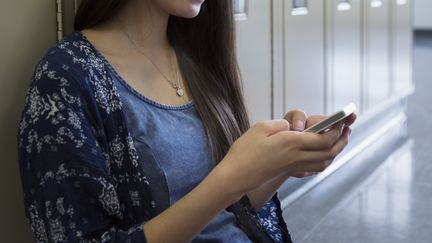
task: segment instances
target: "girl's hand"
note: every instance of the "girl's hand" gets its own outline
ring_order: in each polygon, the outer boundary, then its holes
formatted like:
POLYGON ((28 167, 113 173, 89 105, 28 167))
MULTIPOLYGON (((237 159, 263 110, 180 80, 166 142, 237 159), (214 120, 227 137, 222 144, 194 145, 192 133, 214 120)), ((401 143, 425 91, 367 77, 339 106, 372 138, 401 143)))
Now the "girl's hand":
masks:
POLYGON ((258 187, 269 180, 284 173, 296 174, 302 172, 319 172, 325 169, 328 165, 327 161, 331 161, 341 152, 348 142, 348 136, 350 129, 342 124, 338 124, 331 130, 323 134, 304 133, 290 130, 290 123, 286 120, 274 120, 268 121, 260 122, 251 127, 244 135, 234 142, 226 156, 216 168, 222 172, 223 178, 228 185, 232 185, 229 189, 233 193, 243 194, 258 187))
MULTIPOLYGON (((316 115, 305 118, 306 116, 304 112, 300 110, 295 110, 287 113, 288 114, 284 117, 289 121, 294 121, 294 119, 296 119, 301 120, 300 125, 302 121, 305 125, 304 129, 308 128, 323 120, 327 118, 327 116, 320 115, 316 115)), ((357 117, 355 113, 354 113, 345 119, 341 122, 339 123, 343 123, 345 127, 350 127, 355 121, 357 117)), ((301 178, 310 176, 318 174, 316 173, 318 172, 310 172, 302 171, 287 176, 301 178)), ((327 161, 327 164, 329 165, 334 161, 327 161)), ((302 131, 299 126, 296 130, 302 131)))

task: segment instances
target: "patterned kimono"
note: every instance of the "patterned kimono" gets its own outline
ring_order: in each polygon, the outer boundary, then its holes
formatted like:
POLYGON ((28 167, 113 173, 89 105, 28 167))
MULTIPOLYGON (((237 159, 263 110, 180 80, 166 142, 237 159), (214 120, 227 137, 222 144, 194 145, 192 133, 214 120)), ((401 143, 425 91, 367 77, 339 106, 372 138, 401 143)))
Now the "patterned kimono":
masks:
MULTIPOLYGON (((19 159, 24 196, 26 214, 37 242, 146 242, 143 230, 143 224, 156 216, 155 210, 156 206, 150 191, 151 186, 141 165, 144 161, 139 158, 126 124, 119 95, 108 72, 107 64, 87 39, 81 33, 77 32, 70 35, 49 50, 37 66, 25 100, 25 105, 18 133, 19 159)), ((253 210, 247 198, 243 198, 228 209, 235 214, 239 226, 253 242, 292 242, 281 214, 280 204, 276 195, 258 213, 253 210)))

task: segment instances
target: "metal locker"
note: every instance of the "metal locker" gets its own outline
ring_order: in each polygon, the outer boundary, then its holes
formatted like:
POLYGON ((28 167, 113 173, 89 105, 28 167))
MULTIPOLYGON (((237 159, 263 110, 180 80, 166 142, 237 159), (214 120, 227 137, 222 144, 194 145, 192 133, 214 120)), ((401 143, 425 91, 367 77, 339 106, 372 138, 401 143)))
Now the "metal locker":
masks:
MULTIPOLYGON (((283 19, 282 23, 276 22, 281 25, 283 36, 281 45, 274 45, 277 47, 276 51, 280 49, 283 50, 283 58, 277 58, 276 66, 282 61, 282 70, 276 69, 283 73, 282 76, 284 80, 283 87, 283 95, 284 111, 300 108, 309 114, 322 114, 326 112, 325 87, 325 62, 325 2, 321 0, 286 0, 288 1, 278 2, 283 8, 283 14, 279 14, 283 19)), ((278 189, 283 208, 294 198, 298 195, 298 190, 309 181, 314 179, 311 177, 291 179, 287 181, 278 189)), ((277 52, 274 57, 278 57, 277 52)), ((278 32, 277 28, 274 33, 278 32)), ((280 76, 277 72, 275 75, 280 76)))
POLYGON ((362 25, 361 21, 362 9, 362 0, 326 0, 326 6, 327 11, 326 18, 326 38, 327 80, 326 84, 327 94, 327 112, 332 113, 339 110, 350 102, 354 102, 360 110, 361 105, 362 71, 362 25))
POLYGON ((383 102, 390 96, 390 50, 389 46, 390 40, 390 7, 389 0, 365 0, 364 3, 364 48, 364 88, 363 92, 364 106, 364 111, 367 111, 375 107, 383 102))
POLYGON ((392 86, 392 95, 407 95, 413 92, 414 87, 412 77, 413 46, 412 19, 412 10, 413 0, 391 0, 391 18, 392 22, 391 31, 391 38, 392 42, 391 56, 392 70, 391 74, 392 86))
POLYGON ((244 91, 247 108, 249 112, 249 116, 252 124, 261 120, 267 120, 272 118, 272 58, 271 54, 272 50, 271 37, 271 2, 258 0, 235 0, 236 18, 236 23, 237 51, 239 64, 244 83, 244 91))
POLYGON ((325 64, 324 55, 324 27, 325 23, 324 18, 324 1, 318 0, 287 0, 284 4, 284 49, 284 89, 285 111, 297 108, 305 110, 309 114, 321 114, 325 112, 325 72, 324 68, 325 64))

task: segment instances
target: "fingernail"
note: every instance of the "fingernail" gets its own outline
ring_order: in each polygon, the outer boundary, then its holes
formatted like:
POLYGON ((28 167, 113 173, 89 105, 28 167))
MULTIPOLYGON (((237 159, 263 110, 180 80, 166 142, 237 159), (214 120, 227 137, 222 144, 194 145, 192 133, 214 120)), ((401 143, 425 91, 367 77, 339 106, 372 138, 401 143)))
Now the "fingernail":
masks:
POLYGON ((298 130, 304 130, 304 122, 301 120, 297 120, 295 123, 295 129, 298 130))

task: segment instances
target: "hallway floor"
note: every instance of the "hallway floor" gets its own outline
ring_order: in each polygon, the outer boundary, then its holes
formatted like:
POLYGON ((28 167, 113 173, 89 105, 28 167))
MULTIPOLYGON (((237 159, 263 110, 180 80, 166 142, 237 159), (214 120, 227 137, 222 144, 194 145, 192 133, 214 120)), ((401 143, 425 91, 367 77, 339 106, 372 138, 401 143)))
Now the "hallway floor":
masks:
POLYGON ((283 211, 295 243, 427 243, 432 243, 432 107, 431 103, 432 79, 432 73, 430 69, 432 62, 432 34, 422 33, 416 36, 414 74, 416 86, 416 93, 408 100, 408 138, 399 136, 387 138, 378 142, 377 146, 372 146, 323 182, 293 203, 283 211))

